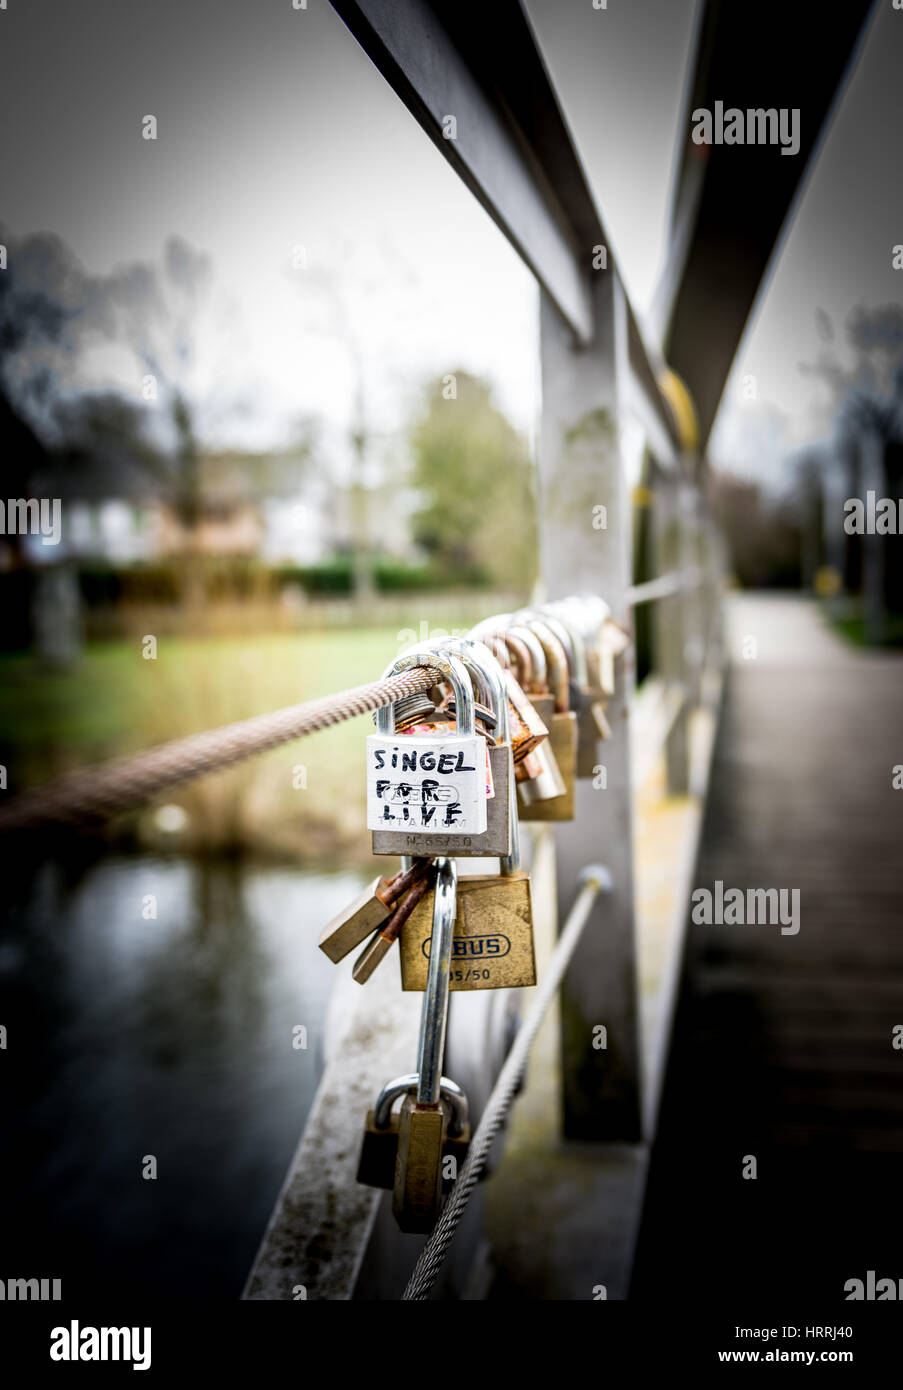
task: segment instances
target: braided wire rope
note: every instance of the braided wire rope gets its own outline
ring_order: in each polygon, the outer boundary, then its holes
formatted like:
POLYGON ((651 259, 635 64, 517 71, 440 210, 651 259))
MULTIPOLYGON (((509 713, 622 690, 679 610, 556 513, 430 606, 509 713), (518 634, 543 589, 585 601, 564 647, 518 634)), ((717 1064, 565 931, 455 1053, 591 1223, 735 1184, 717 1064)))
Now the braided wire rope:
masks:
POLYGON ((427 1299, 487 1158, 496 1134, 504 1121, 522 1079, 531 1047, 550 1003, 556 992, 585 925, 594 901, 599 892, 610 887, 610 873, 604 866, 583 870, 581 889, 572 907, 532 1006, 501 1069, 453 1189, 437 1223, 422 1250, 402 1297, 402 1301, 422 1301, 427 1299))
POLYGON ((0 830, 32 828, 50 823, 75 823, 103 818, 139 806, 164 789, 232 765, 251 756, 429 689, 436 682, 436 673, 420 667, 398 675, 169 742, 131 758, 69 774, 53 782, 18 794, 0 809, 0 830))

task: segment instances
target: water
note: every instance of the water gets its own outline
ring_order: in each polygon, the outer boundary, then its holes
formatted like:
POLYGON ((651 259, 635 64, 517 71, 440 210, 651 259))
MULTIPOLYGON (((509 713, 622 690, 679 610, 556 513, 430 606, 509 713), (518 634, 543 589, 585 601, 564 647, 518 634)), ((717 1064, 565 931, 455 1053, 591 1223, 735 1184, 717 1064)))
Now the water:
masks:
POLYGON ((140 857, 115 857, 73 867, 49 862, 10 874, 0 941, 0 1021, 7 1029, 7 1046, 0 1053, 3 1104, 0 1134, 0 1277, 62 1277, 64 1295, 120 1292, 152 1298, 238 1296, 304 1123, 321 1072, 325 1007, 335 967, 315 947, 320 928, 360 888, 359 876, 140 857), (141 1177, 149 1155, 156 1159, 156 1180, 141 1177), (292 1047, 298 1024, 307 1030, 307 1047, 292 1047))

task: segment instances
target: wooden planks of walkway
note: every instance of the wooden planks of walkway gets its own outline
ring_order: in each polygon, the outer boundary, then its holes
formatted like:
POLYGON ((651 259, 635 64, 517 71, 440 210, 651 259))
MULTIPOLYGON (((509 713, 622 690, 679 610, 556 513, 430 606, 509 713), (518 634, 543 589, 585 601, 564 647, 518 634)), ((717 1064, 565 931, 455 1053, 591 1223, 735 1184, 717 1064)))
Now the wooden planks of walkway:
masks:
POLYGON ((893 767, 903 763, 903 656, 853 649, 832 635, 814 605, 797 598, 754 596, 734 600, 730 610, 731 667, 695 886, 800 890, 800 930, 782 935, 779 925, 689 925, 685 972, 632 1281, 633 1299, 730 1302, 737 1309, 781 1297, 843 1308, 845 1282, 875 1269, 879 1278, 903 1279, 903 1051, 893 1048, 893 1030, 903 1022, 903 792, 893 789, 893 767))

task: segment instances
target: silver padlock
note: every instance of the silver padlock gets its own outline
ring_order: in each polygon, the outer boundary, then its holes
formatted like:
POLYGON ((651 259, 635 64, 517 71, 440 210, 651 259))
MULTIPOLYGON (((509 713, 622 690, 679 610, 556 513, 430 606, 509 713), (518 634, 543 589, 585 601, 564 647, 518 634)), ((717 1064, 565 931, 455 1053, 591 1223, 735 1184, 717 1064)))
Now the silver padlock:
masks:
MULTIPOLYGON (((467 848, 449 847, 438 837, 430 835, 430 846, 415 835, 406 837, 404 853, 410 855, 453 852, 459 857, 507 856, 512 853, 514 808, 513 769, 507 700, 501 667, 484 644, 466 639, 446 639, 440 642, 423 644, 405 655, 424 653, 450 654, 461 661, 480 687, 482 698, 491 713, 495 744, 487 749, 493 794, 487 801, 487 821, 485 833, 471 837, 467 848)), ((457 714, 457 693, 455 703, 457 714)))
POLYGON ((600 738, 607 739, 613 735, 605 714, 607 703, 615 694, 615 662, 631 644, 630 634, 612 619, 608 605, 598 596, 585 594, 551 605, 556 611, 560 609, 584 640, 592 715, 600 738))
POLYGON ((473 688, 468 669, 456 655, 437 646, 415 648, 394 661, 383 677, 419 666, 436 670, 437 680, 446 680, 452 688, 456 709, 456 726, 454 732, 394 735, 394 704, 377 712, 377 733, 367 739, 367 825, 371 829, 373 854, 474 857, 504 852, 508 840, 493 818, 493 838, 502 849, 488 849, 486 840, 491 802, 487 794, 487 747, 485 739, 476 732, 473 688))
POLYGON ((552 612, 561 614, 582 639, 585 652, 589 688, 593 697, 603 701, 614 695, 614 672, 611 656, 620 654, 629 641, 629 636, 613 622, 608 604, 597 595, 581 594, 568 599, 556 601, 545 606, 552 612), (617 634, 621 640, 611 645, 608 640, 608 633, 617 634))
POLYGON ((493 730, 495 742, 488 750, 494 794, 487 806, 487 829, 477 850, 487 856, 507 857, 513 853, 515 810, 515 786, 508 703, 503 671, 497 659, 483 642, 469 639, 446 639, 439 644, 444 650, 452 652, 462 660, 481 688, 484 701, 489 705, 494 719, 493 730))

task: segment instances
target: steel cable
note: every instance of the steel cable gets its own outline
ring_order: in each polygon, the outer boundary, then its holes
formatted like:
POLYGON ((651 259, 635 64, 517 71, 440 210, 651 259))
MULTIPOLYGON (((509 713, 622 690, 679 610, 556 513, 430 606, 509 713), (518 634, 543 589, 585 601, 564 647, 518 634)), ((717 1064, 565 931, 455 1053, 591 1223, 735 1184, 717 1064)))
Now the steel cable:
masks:
POLYGON ((603 865, 583 870, 581 889, 572 907, 534 1002, 501 1069, 451 1194, 436 1225, 422 1250, 401 1301, 424 1301, 428 1297, 498 1131, 505 1118, 522 1079, 530 1049, 549 1005, 558 987, 584 927, 591 907, 599 892, 611 886, 610 873, 603 865))
POLYGON ((51 823, 74 823, 99 819, 139 806, 166 788, 227 767, 253 755, 387 705, 400 698, 429 689, 436 681, 435 671, 415 669, 402 674, 169 742, 133 758, 68 774, 59 780, 19 794, 0 809, 0 830, 30 828, 51 823))

